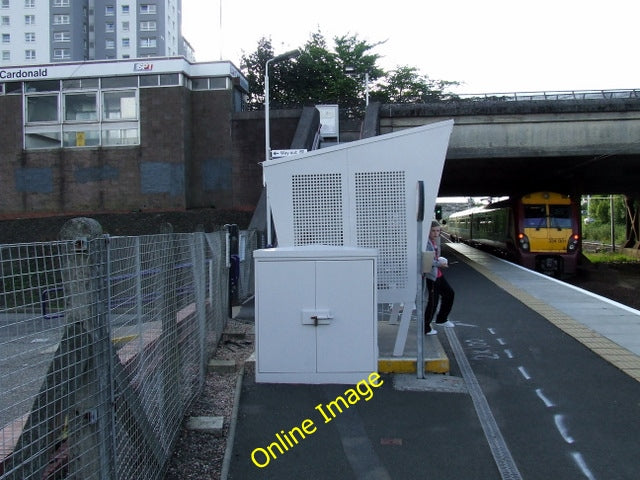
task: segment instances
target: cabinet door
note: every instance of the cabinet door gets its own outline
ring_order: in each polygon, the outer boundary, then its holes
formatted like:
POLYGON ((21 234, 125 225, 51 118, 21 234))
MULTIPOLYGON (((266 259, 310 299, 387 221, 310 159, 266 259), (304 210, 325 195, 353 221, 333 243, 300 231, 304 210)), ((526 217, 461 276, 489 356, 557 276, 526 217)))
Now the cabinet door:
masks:
POLYGON ((317 372, 340 372, 371 371, 376 370, 375 359, 374 330, 377 326, 374 316, 374 262, 369 259, 361 260, 318 261, 316 265, 316 308, 330 310, 334 318, 326 325, 317 326, 317 372))
POLYGON ((315 261, 288 261, 270 262, 258 262, 256 270, 257 283, 259 290, 256 304, 257 364, 259 371, 265 373, 274 372, 316 372, 316 327, 301 324, 301 310, 315 306, 315 261))

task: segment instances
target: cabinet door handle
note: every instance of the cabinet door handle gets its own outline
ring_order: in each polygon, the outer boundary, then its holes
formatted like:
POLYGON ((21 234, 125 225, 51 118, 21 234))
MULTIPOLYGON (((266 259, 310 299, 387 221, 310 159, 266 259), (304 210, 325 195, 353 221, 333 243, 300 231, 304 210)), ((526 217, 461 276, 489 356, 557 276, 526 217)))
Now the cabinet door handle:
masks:
POLYGON ((334 318, 333 316, 329 315, 314 315, 310 317, 314 322, 314 326, 318 326, 319 324, 319 320, 330 320, 334 318))

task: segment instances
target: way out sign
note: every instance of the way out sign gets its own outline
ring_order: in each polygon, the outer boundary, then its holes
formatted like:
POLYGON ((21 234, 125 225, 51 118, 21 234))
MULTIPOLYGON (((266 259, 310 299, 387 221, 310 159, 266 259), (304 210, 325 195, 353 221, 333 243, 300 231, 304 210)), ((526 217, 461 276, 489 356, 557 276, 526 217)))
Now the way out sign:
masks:
POLYGON ((307 149, 282 149, 278 150, 272 150, 271 153, 271 157, 272 159, 301 154, 307 152, 307 149))

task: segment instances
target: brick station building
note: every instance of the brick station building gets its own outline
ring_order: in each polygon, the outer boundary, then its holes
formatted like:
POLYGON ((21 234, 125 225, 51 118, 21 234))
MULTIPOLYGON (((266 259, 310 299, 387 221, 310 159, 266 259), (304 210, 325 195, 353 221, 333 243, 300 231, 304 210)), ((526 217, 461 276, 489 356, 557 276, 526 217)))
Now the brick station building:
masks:
MULTIPOLYGON (((253 210, 260 196, 262 171, 259 163, 264 157, 264 112, 244 112, 248 86, 247 80, 231 62, 190 63, 183 57, 174 57, 22 66, 0 67, 0 218, 40 215, 149 210, 179 210, 202 207, 244 210, 253 210)), ((281 119, 278 125, 285 130, 284 138, 291 137, 298 119, 281 119)))

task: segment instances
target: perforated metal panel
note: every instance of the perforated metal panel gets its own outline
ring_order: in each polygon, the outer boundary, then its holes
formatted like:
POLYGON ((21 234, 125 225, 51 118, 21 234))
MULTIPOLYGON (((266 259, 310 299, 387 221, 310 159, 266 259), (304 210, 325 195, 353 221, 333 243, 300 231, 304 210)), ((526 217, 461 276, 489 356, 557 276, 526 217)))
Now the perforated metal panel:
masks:
POLYGON ((294 246, 299 246, 313 244, 319 244, 340 246, 344 244, 342 189, 342 175, 338 173, 328 173, 326 174, 308 174, 292 175, 291 184, 293 207, 293 224, 294 246))
MULTIPOLYGON (((354 246, 378 249, 377 275, 378 285, 378 302, 409 303, 414 301, 420 276, 417 266, 416 184, 419 179, 425 182, 425 211, 433 211, 453 121, 449 120, 326 148, 294 156, 271 160, 263 164, 268 200, 271 207, 279 247, 314 245, 354 246)), ((423 224, 423 239, 428 234, 423 224)))
POLYGON ((407 262, 406 188, 404 171, 384 171, 355 173, 356 223, 356 236, 357 246, 377 248, 379 253, 378 266, 378 290, 405 288, 408 279, 407 262))

